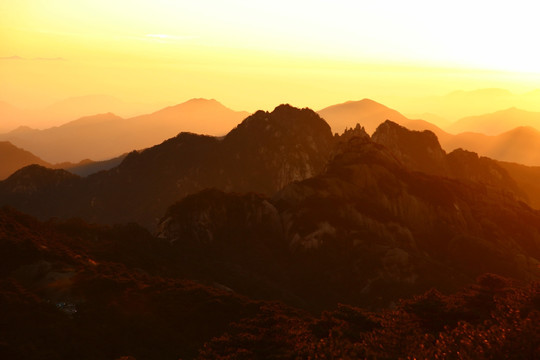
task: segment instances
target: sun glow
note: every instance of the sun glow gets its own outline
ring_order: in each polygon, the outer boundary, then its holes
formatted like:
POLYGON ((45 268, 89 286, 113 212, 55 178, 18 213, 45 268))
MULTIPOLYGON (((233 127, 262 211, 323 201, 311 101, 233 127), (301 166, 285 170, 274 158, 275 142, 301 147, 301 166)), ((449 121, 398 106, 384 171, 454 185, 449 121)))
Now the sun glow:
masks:
POLYGON ((502 87, 515 91, 531 91, 540 85, 540 52, 533 39, 540 31, 540 23, 536 19, 537 10, 534 2, 519 0, 512 3, 458 0, 443 4, 427 0, 362 2, 338 1, 278 1, 268 2, 233 0, 227 2, 206 0, 191 2, 164 0, 151 1, 59 0, 5 0, 0 5, 1 21, 0 75, 3 79, 0 91, 0 99, 20 105, 92 93, 104 93, 138 101, 179 101, 194 97, 213 97, 239 109, 253 110, 283 101, 316 108, 343 100, 386 95, 443 93, 459 89, 502 87), (65 59, 61 64, 38 59, 65 59))

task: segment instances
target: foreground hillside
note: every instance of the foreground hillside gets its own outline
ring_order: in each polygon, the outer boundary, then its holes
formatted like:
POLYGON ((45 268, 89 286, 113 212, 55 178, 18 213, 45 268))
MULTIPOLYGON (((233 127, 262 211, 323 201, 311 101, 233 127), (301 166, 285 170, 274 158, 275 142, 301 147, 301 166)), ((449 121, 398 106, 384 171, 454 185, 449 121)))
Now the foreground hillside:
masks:
MULTIPOLYGON (((386 359, 462 357, 480 359, 512 358, 517 359, 535 359, 540 341, 537 325, 540 320, 540 283, 525 284, 490 274, 481 276, 477 281, 452 295, 444 295, 435 290, 395 303, 392 309, 374 311, 350 305, 333 305, 314 313, 279 302, 267 301, 280 292, 249 298, 223 284, 222 278, 194 280, 194 274, 211 274, 212 252, 207 256, 196 248, 187 254, 173 243, 153 237, 145 230, 135 225, 108 227, 89 225, 79 221, 41 223, 14 210, 3 208, 0 212, 0 318, 0 357, 18 359, 218 359, 275 358, 288 359, 377 358, 386 359), (207 262, 196 261, 207 257, 207 262)), ((261 259, 243 258, 248 262, 256 262, 261 259)), ((311 281, 319 284, 316 272, 311 281)), ((320 294, 328 294, 330 289, 321 289, 320 294)), ((231 263, 224 268, 234 269, 231 263)))

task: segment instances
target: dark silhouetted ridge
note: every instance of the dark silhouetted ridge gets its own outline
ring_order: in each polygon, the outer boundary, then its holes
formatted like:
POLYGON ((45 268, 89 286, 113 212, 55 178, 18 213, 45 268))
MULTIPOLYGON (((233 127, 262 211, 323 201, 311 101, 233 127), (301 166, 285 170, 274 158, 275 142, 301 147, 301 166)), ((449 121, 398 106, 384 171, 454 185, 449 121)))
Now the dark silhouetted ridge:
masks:
MULTIPOLYGON (((90 220, 104 223, 135 221, 150 227, 154 226, 170 204, 188 195, 206 188, 215 188, 227 191, 250 191, 271 194, 293 181, 303 180, 322 171, 330 155, 334 142, 329 126, 314 112, 308 109, 297 109, 287 105, 281 105, 272 112, 259 112, 247 118, 223 139, 189 133, 181 133, 177 136, 145 150, 132 152, 115 168, 89 176, 73 189, 69 188, 69 193, 76 203, 73 208, 57 206, 51 207, 58 210, 47 213, 34 213, 29 203, 12 197, 6 202, 41 218, 53 216, 64 217, 81 216, 90 220)), ((8 184, 2 187, 6 193, 12 192, 8 184)), ((57 196, 63 198, 68 196, 60 191, 57 196)), ((43 207, 49 206, 45 200, 43 207)))

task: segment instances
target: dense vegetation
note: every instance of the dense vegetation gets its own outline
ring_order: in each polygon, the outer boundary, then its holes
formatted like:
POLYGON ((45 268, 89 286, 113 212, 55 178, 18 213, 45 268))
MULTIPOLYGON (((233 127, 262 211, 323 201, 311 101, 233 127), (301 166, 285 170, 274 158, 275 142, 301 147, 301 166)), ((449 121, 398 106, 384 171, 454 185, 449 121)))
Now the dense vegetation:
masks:
POLYGON ((145 230, 135 225, 108 227, 89 225, 79 221, 41 223, 11 209, 2 209, 0 219, 1 268, 0 301, 0 353, 3 358, 32 359, 114 359, 128 355, 138 359, 169 359, 188 358, 211 359, 352 359, 361 358, 378 359, 417 358, 534 359, 540 349, 540 283, 525 284, 490 274, 480 277, 475 284, 454 295, 444 295, 434 289, 408 300, 397 301, 391 309, 372 311, 341 304, 320 313, 308 312, 279 302, 257 301, 235 294, 221 284, 177 279, 183 267, 175 261, 177 255, 169 244, 153 237, 145 230))

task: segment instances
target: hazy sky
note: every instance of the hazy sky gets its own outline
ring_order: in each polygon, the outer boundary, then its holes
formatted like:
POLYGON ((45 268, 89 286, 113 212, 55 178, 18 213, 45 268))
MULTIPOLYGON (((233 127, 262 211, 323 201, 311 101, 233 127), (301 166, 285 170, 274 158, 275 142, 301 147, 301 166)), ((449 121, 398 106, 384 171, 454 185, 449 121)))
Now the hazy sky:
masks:
POLYGON ((109 94, 128 101, 178 103, 194 97, 215 98, 233 108, 251 111, 260 108, 267 109, 283 102, 317 109, 338 102, 366 97, 377 99, 386 96, 443 94, 452 90, 503 87, 520 93, 540 88, 540 49, 537 44, 540 32, 539 7, 536 1, 485 1, 457 0, 446 2, 417 0, 401 1, 299 1, 291 0, 257 1, 230 0, 226 1, 124 0, 1 0, 0 6, 0 99, 21 106, 35 106, 72 96, 92 94, 109 94))

